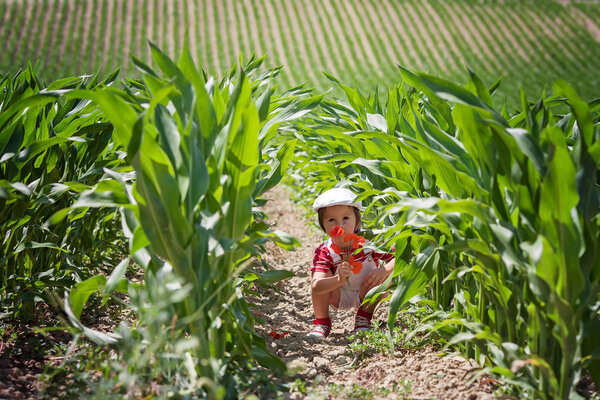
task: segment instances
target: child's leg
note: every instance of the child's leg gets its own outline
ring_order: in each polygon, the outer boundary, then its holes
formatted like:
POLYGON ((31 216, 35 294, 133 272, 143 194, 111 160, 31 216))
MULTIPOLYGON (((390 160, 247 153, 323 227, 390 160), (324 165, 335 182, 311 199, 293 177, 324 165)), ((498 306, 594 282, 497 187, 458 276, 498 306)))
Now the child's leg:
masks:
POLYGON ((339 304, 340 296, 340 289, 338 288, 331 292, 319 293, 311 292, 315 317, 312 324, 316 325, 308 335, 320 339, 324 339, 329 335, 331 328, 331 320, 329 316, 329 304, 334 305, 336 308, 339 304))
MULTIPOLYGON (((375 303, 363 305, 359 308, 366 312, 372 314, 375 310, 380 300, 378 300, 374 302, 375 303)), ((360 290, 359 293, 359 297, 361 302, 361 304, 364 299, 367 293, 375 286, 371 286, 363 285, 360 290)), ((383 293, 379 298, 383 298, 387 296, 387 293, 383 293)))
POLYGON ((318 294, 313 291, 311 292, 315 317, 319 319, 325 318, 329 318, 329 306, 332 305, 337 308, 339 306, 340 296, 340 289, 338 288, 331 292, 319 293, 318 294))
MULTIPOLYGON (((355 330, 369 330, 371 327, 371 320, 374 312, 380 300, 378 300, 373 303, 361 305, 357 310, 357 314, 355 318, 355 330)), ((371 286, 363 285, 359 292, 359 296, 361 304, 369 290, 376 286, 371 286)), ((378 298, 383 298, 387 296, 387 292, 378 298)))

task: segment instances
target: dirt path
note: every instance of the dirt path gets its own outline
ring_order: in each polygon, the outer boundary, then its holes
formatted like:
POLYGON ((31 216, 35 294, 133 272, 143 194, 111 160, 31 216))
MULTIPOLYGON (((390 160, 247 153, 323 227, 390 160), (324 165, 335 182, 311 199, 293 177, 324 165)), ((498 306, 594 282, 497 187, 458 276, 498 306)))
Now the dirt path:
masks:
MULTIPOLYGON (((342 386, 356 392, 356 383, 375 396, 370 398, 401 398, 399 390, 408 390, 407 397, 413 399, 426 398, 484 400, 493 399, 491 387, 482 380, 469 381, 470 371, 476 366, 460 357, 450 356, 440 359, 433 350, 410 351, 403 349, 396 350, 393 357, 380 354, 351 365, 353 357, 348 347, 350 334, 353 327, 354 311, 335 312, 331 314, 333 324, 331 336, 322 342, 305 337, 311 326, 313 314, 309 288, 310 280, 309 271, 314 249, 323 238, 323 234, 310 226, 309 222, 298 208, 289 199, 288 193, 283 188, 276 188, 265 197, 271 199, 264 208, 275 229, 281 229, 296 237, 303 245, 294 252, 288 252, 270 245, 265 259, 272 268, 291 270, 295 276, 282 282, 278 285, 282 293, 270 292, 259 301, 258 311, 265 321, 265 325, 256 329, 264 336, 271 351, 290 366, 302 370, 290 380, 301 379, 307 387, 316 392, 322 391, 326 385, 340 390, 342 386), (272 329, 278 333, 289 332, 283 339, 274 339, 269 335, 272 329)), ((374 317, 381 319, 386 317, 386 306, 382 305, 374 317)), ((302 398, 307 394, 291 393, 289 398, 302 398)), ((333 397, 344 398, 343 391, 333 397)))

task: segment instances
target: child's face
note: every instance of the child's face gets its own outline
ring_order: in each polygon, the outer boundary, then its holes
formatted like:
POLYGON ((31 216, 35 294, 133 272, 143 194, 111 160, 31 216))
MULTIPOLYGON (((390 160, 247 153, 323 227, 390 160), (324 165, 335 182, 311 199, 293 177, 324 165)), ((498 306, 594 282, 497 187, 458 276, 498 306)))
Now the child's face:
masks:
MULTIPOLYGON (((334 206, 326 207, 323 212, 323 224, 325 231, 329 234, 334 226, 338 225, 343 229, 345 233, 354 233, 357 222, 353 207, 345 205, 336 205, 334 206)), ((344 245, 342 238, 338 237, 334 242, 339 245, 344 245)))

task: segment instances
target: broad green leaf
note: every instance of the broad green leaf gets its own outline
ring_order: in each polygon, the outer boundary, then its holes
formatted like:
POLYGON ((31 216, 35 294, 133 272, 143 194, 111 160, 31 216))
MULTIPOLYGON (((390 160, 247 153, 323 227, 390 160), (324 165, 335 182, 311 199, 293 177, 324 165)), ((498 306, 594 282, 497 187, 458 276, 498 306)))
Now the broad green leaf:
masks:
POLYGON ((120 262, 115 268, 109 277, 106 281, 104 289, 104 294, 109 294, 119 286, 122 281, 125 274, 129 265, 129 258, 126 258, 120 262))
POLYGON ((79 319, 83 309, 89 298, 93 293, 98 292, 104 288, 106 284, 106 278, 101 275, 96 275, 84 281, 77 283, 73 289, 70 292, 68 297, 70 302, 73 313, 77 319, 79 319))
POLYGON ((291 271, 283 270, 269 270, 265 272, 258 275, 259 279, 265 282, 270 283, 274 283, 286 279, 293 277, 295 275, 291 271))
POLYGON ((54 243, 41 243, 33 241, 22 242, 19 246, 18 245, 14 252, 15 254, 27 249, 45 248, 49 248, 57 250, 63 252, 68 253, 68 251, 62 248, 54 243))

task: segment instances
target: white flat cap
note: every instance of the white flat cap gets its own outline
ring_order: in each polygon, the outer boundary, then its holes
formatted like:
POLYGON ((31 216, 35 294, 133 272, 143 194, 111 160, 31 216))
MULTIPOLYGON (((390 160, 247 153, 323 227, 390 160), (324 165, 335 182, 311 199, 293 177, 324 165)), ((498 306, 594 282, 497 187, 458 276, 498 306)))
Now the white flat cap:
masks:
POLYGON ((337 205, 344 205, 351 206, 357 208, 360 212, 361 208, 361 202, 355 200, 357 196, 351 191, 347 189, 343 188, 333 188, 324 192, 316 198, 313 204, 313 210, 317 212, 320 208, 327 207, 337 205))

